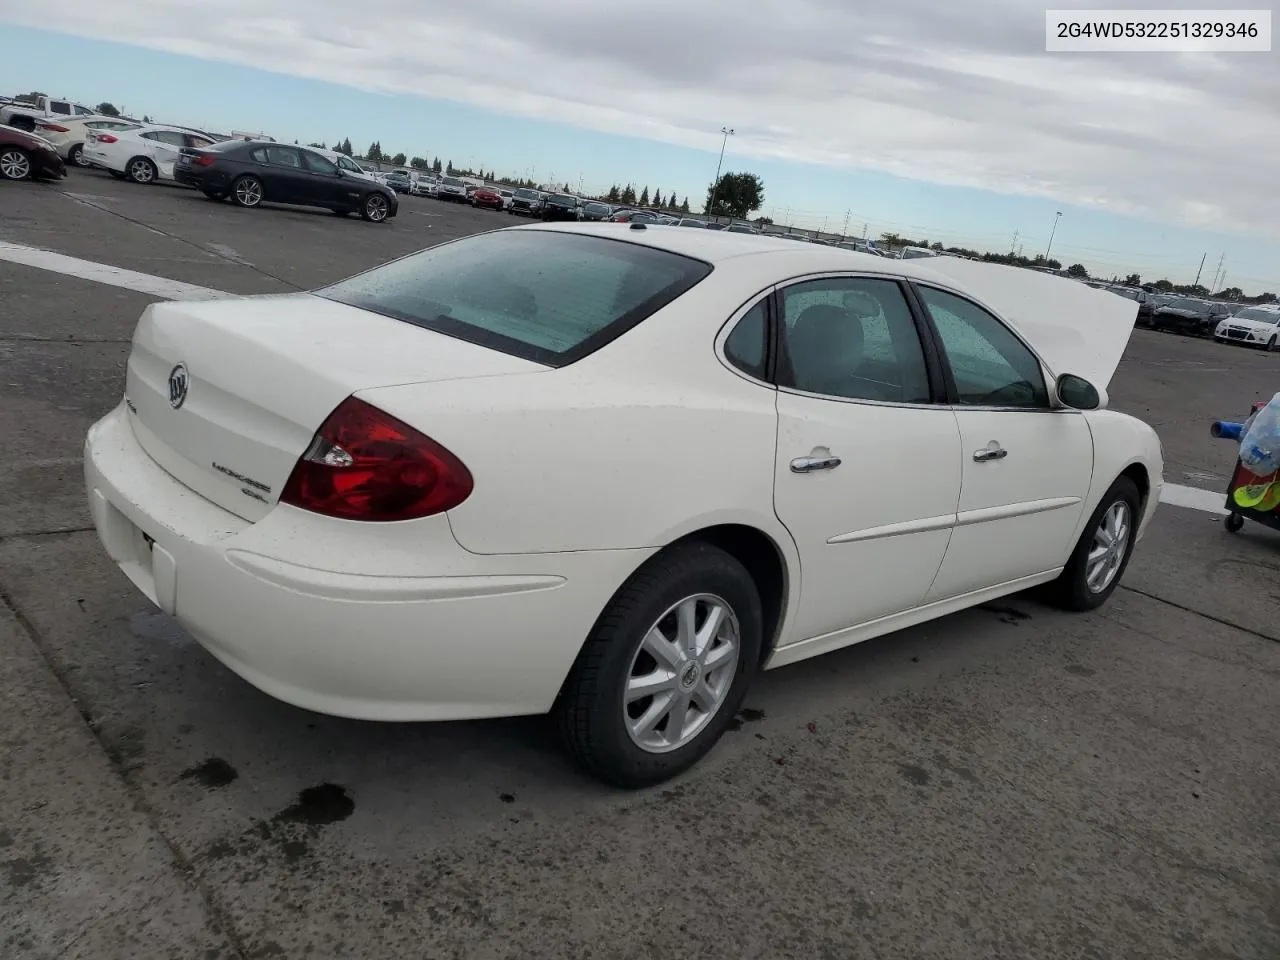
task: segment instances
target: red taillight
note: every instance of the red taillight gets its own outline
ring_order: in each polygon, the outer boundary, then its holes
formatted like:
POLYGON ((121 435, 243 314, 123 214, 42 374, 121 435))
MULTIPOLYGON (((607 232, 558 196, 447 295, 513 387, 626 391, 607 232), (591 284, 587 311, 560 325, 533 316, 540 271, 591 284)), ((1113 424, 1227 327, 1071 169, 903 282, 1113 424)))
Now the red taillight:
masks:
POLYGON ((68 132, 71 128, 54 123, 45 122, 37 124, 39 130, 56 133, 68 132))
POLYGON ((118 142, 118 138, 110 134, 97 134, 94 139, 100 143, 105 143, 109 144, 118 142))
POLYGON ((453 453, 408 425, 355 397, 348 397, 327 418, 294 469, 282 493, 280 502, 325 515, 350 520, 383 522, 409 520, 444 512, 462 503, 474 489, 470 471, 453 453))
POLYGON ((196 156, 193 161, 194 164, 203 167, 212 166, 216 159, 213 156, 205 154, 196 156))

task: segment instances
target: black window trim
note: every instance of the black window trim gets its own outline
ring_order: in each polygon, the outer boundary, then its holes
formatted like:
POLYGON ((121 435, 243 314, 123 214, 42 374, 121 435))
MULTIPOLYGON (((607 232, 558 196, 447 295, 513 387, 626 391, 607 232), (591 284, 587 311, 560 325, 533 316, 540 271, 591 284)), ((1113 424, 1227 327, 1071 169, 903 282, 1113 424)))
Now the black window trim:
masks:
MULTIPOLYGON (((575 236, 587 236, 604 243, 614 243, 666 254, 686 261, 698 267, 688 281, 651 296, 569 350, 557 352, 466 324, 425 326, 420 320, 385 308, 377 309, 336 299, 326 294, 333 287, 426 251, 417 250, 365 270, 332 284, 312 290, 310 294, 413 325, 426 330, 501 352, 514 357, 556 369, 566 367, 599 351, 702 283, 715 269, 711 262, 686 254, 615 238, 522 226, 519 231, 575 236)), ((477 237, 504 232, 504 227, 458 238, 426 249, 434 250, 477 237)))
POLYGON ((948 404, 944 375, 944 368, 932 324, 920 314, 918 302, 907 280, 900 275, 860 271, 824 271, 820 273, 792 277, 777 284, 771 292, 772 303, 770 311, 770 381, 777 389, 793 394, 835 402, 924 409, 937 408, 948 404), (866 398, 840 397, 808 391, 780 384, 778 374, 779 368, 790 363, 782 336, 783 294, 786 289, 798 284, 829 279, 865 279, 889 281, 897 285, 908 307, 923 356, 929 388, 930 398, 926 403, 875 400, 866 398))
POLYGON ((939 283, 908 279, 905 284, 910 288, 914 311, 918 311, 920 320, 927 326, 930 338, 941 361, 941 373, 945 390, 945 404, 958 410, 973 411, 994 411, 1032 413, 1081 413, 1074 410, 1065 410, 1055 405, 1055 374, 1047 362, 1023 336, 995 310, 963 291, 939 283), (961 404, 959 395, 941 337, 918 288, 930 288, 968 302, 994 318, 1007 332, 1031 354, 1038 364, 1048 402, 1047 406, 1028 407, 1020 406, 961 404))
POLYGON ((714 352, 721 363, 733 373, 757 385, 773 390, 778 389, 775 376, 777 352, 776 348, 777 340, 774 294, 776 287, 772 285, 754 293, 733 311, 717 333, 714 342, 714 352), (765 318, 762 349, 764 369, 764 380, 737 364, 727 354, 727 342, 749 313, 762 303, 764 307, 765 318))

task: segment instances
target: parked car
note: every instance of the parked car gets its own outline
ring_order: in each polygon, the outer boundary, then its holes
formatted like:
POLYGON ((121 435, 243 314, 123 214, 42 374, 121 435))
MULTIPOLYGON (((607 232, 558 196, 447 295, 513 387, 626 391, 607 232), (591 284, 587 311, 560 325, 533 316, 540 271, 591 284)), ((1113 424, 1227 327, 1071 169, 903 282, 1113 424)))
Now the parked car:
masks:
POLYGON ((1268 304, 1269 305, 1248 306, 1233 315, 1220 319, 1214 331, 1214 339, 1218 342, 1234 342, 1246 345, 1262 347, 1268 351, 1276 351, 1280 337, 1280 305, 1268 304))
POLYGON ((677 225, 683 227, 700 228, 704 229, 708 227, 708 222, 694 218, 683 218, 678 221, 677 225))
POLYGON ((176 164, 176 180, 202 191, 209 199, 219 201, 230 198, 237 206, 255 208, 265 202, 322 207, 342 216, 355 212, 371 222, 383 222, 395 217, 398 210, 398 196, 392 188, 364 174, 352 174, 318 150, 269 142, 232 140, 197 148, 185 148, 176 164))
POLYGON ((395 193, 410 193, 412 182, 410 175, 407 171, 398 170, 387 173, 384 180, 385 185, 391 188, 395 193))
POLYGON ((478 187, 471 193, 471 204, 478 208, 483 208, 501 212, 504 206, 504 201, 500 193, 495 189, 487 187, 478 187))
POLYGON ((580 221, 582 217, 582 202, 580 198, 567 194, 552 194, 546 198, 542 208, 541 217, 543 221, 580 221))
POLYGON ((510 210, 514 196, 514 190, 503 188, 498 190, 499 193, 503 201, 502 209, 508 211, 510 210))
POLYGON ((7 180, 46 179, 59 179, 65 176, 65 165, 52 143, 43 138, 15 127, 0 124, 0 178, 7 180))
POLYGON ((543 194, 538 190, 531 188, 519 188, 514 191, 511 204, 508 212, 513 215, 536 217, 541 215, 543 200, 543 194))
MULTIPOLYGON (((92 165, 102 167, 118 179, 129 179, 136 183, 145 184, 174 180, 174 167, 183 148, 206 148, 217 142, 211 135, 187 128, 151 124, 127 130, 109 131, 87 130, 82 156, 92 165)), ((230 140, 225 143, 242 143, 246 141, 230 140)))
POLYGON ((650 224, 654 223, 658 220, 658 216, 650 211, 625 208, 615 210, 611 218, 613 222, 618 222, 629 223, 634 222, 650 224))
POLYGON ((469 198, 467 185, 461 179, 451 176, 444 176, 439 182, 437 194, 437 199, 449 202, 468 202, 469 198))
POLYGON ((437 181, 426 177, 420 177, 411 183, 410 194, 418 196, 435 197, 437 189, 437 181))
POLYGON ((88 431, 84 462, 89 507, 105 552, 149 599, 230 669, 269 694, 311 711, 390 722, 556 713, 567 748, 595 776, 629 788, 659 782, 693 765, 731 725, 756 674, 1042 584, 1065 608, 1093 610, 1111 595, 1158 504, 1163 465, 1159 439, 1147 424, 1106 407, 1106 387, 1132 331, 1105 310, 1080 311, 1075 285, 1049 276, 1031 304, 1001 268, 943 257, 951 274, 896 260, 869 277, 843 251, 719 233, 575 223, 488 231, 429 248, 311 293, 148 305, 134 331, 121 404, 88 431))
POLYGON ((611 220, 613 208, 609 205, 602 202, 594 201, 584 203, 582 210, 581 220, 595 222, 601 222, 611 220))
POLYGON ((1153 312, 1150 294, 1138 287, 1113 286, 1104 288, 1113 294, 1138 302, 1136 321, 1139 325, 1146 326, 1150 325, 1153 312))
POLYGON ((1169 330, 1194 335, 1206 335, 1212 332, 1216 325, 1210 305, 1204 301, 1185 297, 1180 297, 1154 308, 1151 317, 1151 326, 1158 330, 1169 330))
POLYGON ((113 131, 139 129, 142 123, 106 116, 90 116, 71 118, 43 119, 35 120, 35 133, 52 143, 59 154, 68 164, 83 167, 92 166, 82 151, 89 131, 113 131))

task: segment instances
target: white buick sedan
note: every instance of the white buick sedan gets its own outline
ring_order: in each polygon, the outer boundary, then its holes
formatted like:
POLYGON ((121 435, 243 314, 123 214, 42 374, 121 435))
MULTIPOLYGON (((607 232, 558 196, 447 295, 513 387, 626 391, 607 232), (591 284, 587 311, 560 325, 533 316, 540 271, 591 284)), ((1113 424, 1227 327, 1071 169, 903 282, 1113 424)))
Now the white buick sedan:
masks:
POLYGON ((1163 455, 1152 429, 1106 407, 1106 389, 1133 328, 1136 304, 1058 277, 946 257, 898 261, 785 239, 612 223, 520 226, 445 243, 308 294, 150 305, 135 328, 123 402, 89 431, 84 462, 92 515, 105 550, 142 592, 227 666, 270 695, 321 713, 393 722, 557 713, 568 749, 592 774, 623 787, 656 783, 694 765, 730 724, 756 674, 1040 584, 1077 611, 1099 606, 1115 588, 1159 498, 1163 455))

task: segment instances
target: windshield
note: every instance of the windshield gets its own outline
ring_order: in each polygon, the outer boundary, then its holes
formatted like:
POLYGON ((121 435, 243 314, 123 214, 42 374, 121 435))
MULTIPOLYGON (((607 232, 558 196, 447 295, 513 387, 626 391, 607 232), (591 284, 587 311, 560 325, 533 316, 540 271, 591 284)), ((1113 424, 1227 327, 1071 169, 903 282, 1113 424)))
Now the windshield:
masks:
POLYGON ((539 230, 487 232, 430 248, 318 291, 317 295, 539 363, 559 367, 594 352, 691 288, 711 272, 709 263, 646 246, 597 237, 539 230))
POLYGON ((456 187, 464 185, 459 179, 452 177, 444 177, 441 182, 445 185, 456 187))
POLYGON ((1243 310, 1235 315, 1235 319, 1257 321, 1273 325, 1280 324, 1280 312, 1273 310, 1267 310, 1255 307, 1251 307, 1243 310))
POLYGON ((524 199, 537 199, 539 195, 538 192, 531 189, 519 189, 515 191, 514 196, 524 199))
POLYGON ((550 202, 562 205, 567 205, 572 206, 577 204, 577 198, 567 195, 558 194, 550 196, 550 202))
POLYGON ((584 209, 585 211, 593 213, 608 214, 611 210, 611 208, 601 203, 587 203, 584 209))
POLYGON ((1206 309, 1204 304, 1188 298, 1179 298, 1167 305, 1171 308, 1181 309, 1200 312, 1206 309))

